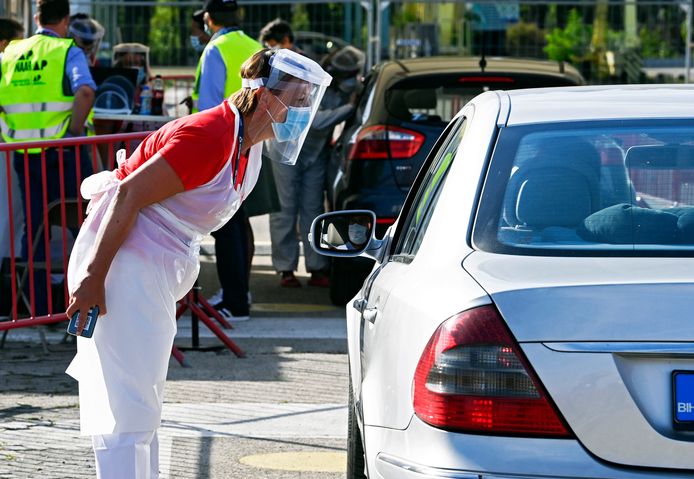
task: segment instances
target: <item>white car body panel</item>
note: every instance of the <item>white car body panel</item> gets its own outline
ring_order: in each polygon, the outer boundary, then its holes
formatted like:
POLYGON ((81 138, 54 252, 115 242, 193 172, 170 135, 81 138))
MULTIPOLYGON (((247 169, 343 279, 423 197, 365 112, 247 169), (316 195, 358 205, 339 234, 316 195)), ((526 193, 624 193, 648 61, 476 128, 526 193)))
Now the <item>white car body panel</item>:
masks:
POLYGON ((535 123, 612 119, 671 118, 693 118, 690 106, 694 100, 694 88, 690 85, 620 85, 619 87, 600 86, 569 87, 558 89, 536 89, 518 90, 511 93, 512 105, 507 125, 511 126, 535 123), (610 108, 604 108, 608 103, 610 108))
POLYGON ((589 451, 604 460, 624 465, 694 470, 694 433, 672 430, 670 372, 679 369, 694 370, 694 356, 681 358, 643 355, 622 355, 606 353, 564 353, 553 351, 541 344, 522 344, 523 350, 543 383, 579 440, 589 451), (567 371, 571 372, 572 380, 566 380, 567 371))
POLYGON ((694 311, 694 258, 615 258, 515 256, 478 252, 468 255, 464 263, 465 269, 473 275, 492 298, 518 341, 694 341, 694 322, 683 321, 684 311, 694 311), (608 295, 604 289, 611 288, 608 295))

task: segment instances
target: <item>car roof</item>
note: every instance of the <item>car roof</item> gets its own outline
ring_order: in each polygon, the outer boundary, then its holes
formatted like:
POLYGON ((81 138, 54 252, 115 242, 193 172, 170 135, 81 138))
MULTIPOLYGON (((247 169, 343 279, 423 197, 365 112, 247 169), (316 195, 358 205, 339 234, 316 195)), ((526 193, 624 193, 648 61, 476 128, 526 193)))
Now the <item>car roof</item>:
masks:
MULTIPOLYGON (((389 60, 377 65, 380 76, 385 77, 396 75, 405 77, 413 75, 445 73, 481 73, 480 57, 442 56, 395 60, 389 60)), ((485 57, 486 65, 483 73, 531 74, 561 77, 571 79, 576 84, 583 84, 583 78, 575 68, 567 63, 542 60, 499 57, 485 57)))
POLYGON ((649 85, 621 85, 562 87, 510 90, 496 93, 509 97, 510 111, 506 122, 508 126, 549 122, 655 118, 694 118, 694 85, 653 84, 649 85))

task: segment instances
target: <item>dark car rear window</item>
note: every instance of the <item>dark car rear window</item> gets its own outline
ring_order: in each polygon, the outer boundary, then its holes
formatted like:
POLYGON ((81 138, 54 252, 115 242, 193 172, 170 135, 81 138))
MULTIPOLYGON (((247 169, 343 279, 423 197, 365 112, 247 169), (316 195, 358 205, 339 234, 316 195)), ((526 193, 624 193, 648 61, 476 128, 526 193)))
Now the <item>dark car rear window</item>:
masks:
POLYGON ((479 73, 448 73, 411 76, 399 81, 388 89, 385 96, 386 108, 390 115, 402 121, 441 124, 447 124, 466 103, 479 94, 489 90, 526 88, 575 85, 571 80, 562 77, 533 74, 479 73))

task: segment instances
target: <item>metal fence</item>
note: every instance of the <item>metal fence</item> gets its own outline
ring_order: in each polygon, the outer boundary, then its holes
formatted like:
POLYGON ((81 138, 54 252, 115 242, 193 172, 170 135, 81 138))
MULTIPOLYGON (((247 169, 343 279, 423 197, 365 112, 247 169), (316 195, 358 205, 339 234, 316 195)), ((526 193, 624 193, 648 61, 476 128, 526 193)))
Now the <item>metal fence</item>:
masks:
MULTIPOLYGON (((688 39, 691 35, 690 1, 674 0, 515 0, 497 1, 481 0, 474 2, 455 0, 338 0, 334 2, 282 0, 240 0, 240 17, 243 30, 254 38, 267 22, 278 17, 288 20, 296 31, 310 31, 337 38, 366 50, 371 64, 381 59, 437 55, 502 55, 563 60, 573 63, 592 81, 643 81, 642 67, 682 76, 689 57, 688 39)), ((92 15, 104 24, 107 32, 102 55, 108 60, 111 45, 122 42, 139 42, 151 46, 151 63, 156 66, 193 67, 199 58, 189 43, 191 16, 202 4, 197 0, 95 0, 90 2, 80 0, 72 3, 73 11, 83 11, 92 15)), ((4 9, 16 17, 29 18, 24 11, 29 0, 4 0, 4 9)))

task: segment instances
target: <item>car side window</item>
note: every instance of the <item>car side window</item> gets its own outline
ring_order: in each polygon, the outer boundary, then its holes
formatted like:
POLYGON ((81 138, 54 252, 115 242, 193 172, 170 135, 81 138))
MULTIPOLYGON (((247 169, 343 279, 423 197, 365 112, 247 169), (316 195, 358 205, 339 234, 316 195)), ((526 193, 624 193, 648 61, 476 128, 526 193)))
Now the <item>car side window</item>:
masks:
POLYGON ((443 183, 467 128, 468 121, 464 118, 458 122, 457 128, 452 129, 447 140, 436 154, 420 184, 413 202, 407 214, 401 234, 393 255, 403 260, 411 259, 418 250, 430 220, 434 207, 438 200, 439 194, 443 183))

